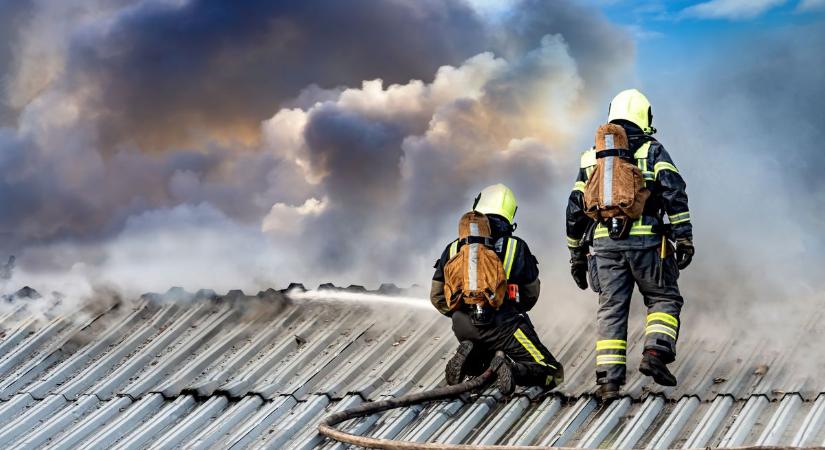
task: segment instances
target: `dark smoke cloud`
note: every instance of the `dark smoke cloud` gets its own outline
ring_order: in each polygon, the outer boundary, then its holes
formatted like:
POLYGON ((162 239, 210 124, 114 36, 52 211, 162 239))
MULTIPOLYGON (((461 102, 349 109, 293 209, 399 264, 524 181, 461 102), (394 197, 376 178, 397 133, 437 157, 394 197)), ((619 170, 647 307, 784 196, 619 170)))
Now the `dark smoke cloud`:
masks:
MULTIPOLYGON (((28 3, 2 63, 8 78, 6 100, 15 110, 17 124, 0 131, 3 158, 0 167, 2 250, 21 255, 20 266, 30 272, 80 270, 126 262, 119 244, 142 239, 159 253, 133 254, 137 262, 155 255, 186 267, 194 246, 206 245, 203 240, 189 241, 193 220, 220 231, 226 246, 248 248, 253 241, 267 262, 252 264, 239 282, 283 283, 294 277, 310 282, 333 276, 345 282, 419 281, 445 238, 453 232, 454 217, 484 184, 503 180, 518 189, 526 211, 541 204, 558 166, 576 157, 563 151, 592 112, 590 99, 607 96, 629 72, 633 45, 622 31, 591 12, 564 2, 522 2, 505 16, 480 16, 465 2, 259 2, 90 0, 28 3), (178 233, 179 248, 153 242, 166 216, 168 233, 178 233), (610 67, 615 78, 596 77, 610 67)), ((237 257, 215 253, 229 265, 237 257)))
POLYGON ((318 1, 242 1, 198 0, 177 8, 147 1, 118 15, 115 27, 78 39, 72 47, 70 66, 77 84, 95 83, 102 87, 102 117, 108 141, 133 140, 151 148, 191 141, 193 132, 203 132, 228 140, 254 141, 259 122, 271 115, 275 107, 311 83, 327 88, 343 85, 356 85, 365 79, 382 78, 389 82, 405 82, 413 78, 428 79, 441 64, 455 64, 484 48, 484 30, 476 14, 462 2, 418 1, 318 1))
POLYGON ((31 5, 28 1, 12 0, 0 0, 0 11, 2 11, 2 15, 0 15, 0 127, 11 126, 14 122, 15 114, 15 110, 6 100, 4 94, 8 88, 7 81, 11 75, 13 54, 13 43, 18 32, 20 24, 31 10, 31 5))

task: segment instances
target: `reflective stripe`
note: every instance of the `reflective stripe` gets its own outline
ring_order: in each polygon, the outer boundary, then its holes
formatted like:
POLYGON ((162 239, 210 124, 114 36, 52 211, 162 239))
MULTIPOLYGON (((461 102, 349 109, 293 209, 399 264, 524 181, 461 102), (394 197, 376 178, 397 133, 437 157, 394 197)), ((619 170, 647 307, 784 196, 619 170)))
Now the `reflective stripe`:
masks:
POLYGON ((582 244, 582 240, 580 239, 575 239, 568 237, 567 236, 567 241, 568 247, 577 248, 581 246, 582 244))
POLYGON ((647 315, 647 324, 649 324, 653 321, 657 320, 665 323, 674 327, 678 327, 679 325, 678 319, 674 316, 663 312, 654 312, 647 315))
POLYGON ((604 167, 604 171, 602 175, 603 181, 603 192, 602 194, 604 206, 608 207, 613 205, 612 200, 613 179, 614 157, 610 157, 605 160, 604 167))
POLYGON ((557 369, 557 367, 551 364, 548 364, 544 362, 545 357, 542 354, 529 339, 519 327, 514 334, 514 336, 519 343, 520 343, 536 362, 544 366, 552 367, 553 369, 557 369))
POLYGON ((575 191, 573 192, 578 191, 584 193, 586 185, 587 184, 583 181, 576 181, 572 190, 575 191))
POLYGON ((516 239, 512 238, 508 238, 507 243, 505 250, 504 269, 506 278, 509 280, 512 268, 514 262, 517 245, 518 243, 516 239))
POLYGON ((647 159, 649 153, 649 149, 652 143, 652 141, 647 141, 638 148, 634 153, 634 158, 637 159, 647 159))
MULTIPOLYGON (((633 236, 656 235, 656 234, 652 229, 652 225, 638 225, 634 224, 631 228, 629 235, 633 236)), ((609 233, 606 227, 599 223, 594 233, 594 238, 605 238, 609 236, 609 233)))
POLYGON ((468 290, 478 290, 478 248, 479 244, 470 244, 468 258, 468 290))
POLYGON ((665 325, 657 324, 647 325, 645 334, 647 335, 657 333, 666 335, 670 337, 675 340, 677 339, 676 331, 672 328, 665 325))
POLYGON ((613 349, 624 350, 627 348, 627 344, 626 340, 600 340, 596 342, 596 351, 603 350, 613 349))
POLYGON ((678 169, 672 164, 667 162, 659 162, 654 165, 654 177, 658 177, 658 173, 664 170, 669 170, 676 173, 679 173, 678 169))
POLYGON ((596 355, 596 365, 626 365, 626 355, 596 355))
POLYGON ((655 235, 655 234, 652 230, 652 226, 650 225, 643 225, 641 226, 634 226, 631 228, 630 235, 655 235))
POLYGON ((613 149, 615 148, 614 143, 614 138, 613 134, 605 134, 604 137, 604 149, 613 149))
POLYGON ((454 257, 457 253, 458 249, 458 241, 454 241, 450 246, 450 249, 449 254, 450 258, 454 257))
POLYGON ((677 224, 686 222, 690 221, 690 211, 676 214, 669 214, 670 223, 673 224, 677 224))
POLYGON ((655 173, 653 172, 647 171, 643 171, 642 173, 645 180, 646 181, 653 181, 655 178, 655 173))

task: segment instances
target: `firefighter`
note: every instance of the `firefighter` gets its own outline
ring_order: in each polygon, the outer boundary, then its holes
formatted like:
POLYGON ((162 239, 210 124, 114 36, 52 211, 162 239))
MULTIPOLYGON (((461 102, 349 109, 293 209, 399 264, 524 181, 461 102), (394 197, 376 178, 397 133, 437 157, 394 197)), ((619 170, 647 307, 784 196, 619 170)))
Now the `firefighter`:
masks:
POLYGON ((599 294, 598 325, 598 339, 596 343, 596 376, 600 396, 606 401, 617 397, 626 377, 627 326, 631 295, 635 284, 643 296, 647 311, 644 346, 640 372, 664 386, 675 386, 677 381, 666 365, 675 361, 676 345, 681 325, 680 314, 683 302, 677 283, 679 272, 690 264, 694 253, 686 184, 670 156, 661 143, 652 137, 656 130, 652 125, 652 108, 647 98, 636 89, 621 91, 610 103, 608 121, 622 126, 627 133, 630 149, 650 192, 642 217, 632 223, 626 237, 613 239, 604 224, 596 223, 584 214, 584 190, 596 164, 595 149, 583 152, 577 178, 569 199, 566 214, 567 243, 571 254, 571 271, 575 282, 582 290, 587 288, 589 278, 591 288, 599 294), (672 250, 671 241, 675 241, 675 256, 672 250))
POLYGON ((516 384, 524 386, 541 386, 551 389, 563 381, 563 368, 546 347, 541 343, 527 314, 538 300, 540 288, 537 261, 524 241, 512 235, 516 227, 513 221, 518 206, 514 193, 501 183, 484 188, 475 199, 473 210, 485 214, 489 219, 494 250, 502 262, 509 285, 509 297, 498 310, 486 311, 483 318, 466 305, 455 311, 449 310, 444 294, 444 267, 451 258, 458 253, 460 245, 457 239, 448 245, 434 265, 435 271, 432 282, 431 301, 438 311, 452 318, 452 329, 459 343, 456 353, 448 362, 445 371, 447 383, 451 385, 461 382, 464 377, 478 375, 489 366, 497 370, 499 390, 505 395, 512 394, 516 384))

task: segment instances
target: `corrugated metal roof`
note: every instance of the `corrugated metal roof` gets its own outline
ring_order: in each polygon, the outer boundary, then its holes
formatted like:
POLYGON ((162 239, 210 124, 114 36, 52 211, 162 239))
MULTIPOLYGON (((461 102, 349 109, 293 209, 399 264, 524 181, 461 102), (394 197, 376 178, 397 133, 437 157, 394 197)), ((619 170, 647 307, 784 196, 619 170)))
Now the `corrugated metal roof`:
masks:
MULTIPOLYGON (((447 320, 419 310, 393 307, 392 314, 355 304, 291 301, 273 289, 251 297, 237 290, 219 298, 206 290, 193 295, 175 289, 162 296, 151 295, 94 313, 87 309, 65 316, 33 315, 22 299, 0 317, 0 448, 137 448, 344 448, 317 435, 316 426, 323 415, 367 401, 437 386, 442 383, 444 363, 456 346, 447 320)), ((681 385, 665 390, 632 371, 623 397, 604 407, 593 398, 593 324, 572 327, 560 319, 539 330, 542 336, 555 336, 551 346, 566 366, 567 383, 550 394, 527 388, 505 402, 493 388, 468 398, 398 409, 342 424, 343 430, 384 438, 451 443, 574 446, 588 448, 685 448, 711 446, 766 445, 816 446, 825 444, 825 383, 795 368, 787 352, 771 351, 766 343, 741 344, 729 339, 720 346, 689 338, 680 343, 680 357, 674 368, 681 385)), ((641 329, 632 329, 630 355, 639 353, 641 329)), ((382 292, 397 292, 387 285, 382 292)))

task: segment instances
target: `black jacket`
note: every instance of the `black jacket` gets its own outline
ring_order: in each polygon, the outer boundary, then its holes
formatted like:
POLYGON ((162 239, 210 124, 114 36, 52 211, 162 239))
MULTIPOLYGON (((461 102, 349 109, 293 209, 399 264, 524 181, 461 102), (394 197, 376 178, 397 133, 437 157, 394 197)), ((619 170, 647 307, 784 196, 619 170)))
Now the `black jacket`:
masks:
POLYGON ((631 236, 621 240, 613 240, 606 236, 606 228, 595 224, 584 212, 584 188, 596 164, 595 150, 591 149, 583 153, 575 184, 568 200, 566 215, 566 225, 568 248, 579 248, 588 244, 586 237, 592 237, 594 249, 617 250, 648 248, 660 244, 665 214, 671 226, 671 239, 687 238, 692 239, 692 228, 685 182, 665 148, 653 138, 642 134, 639 130, 625 126, 637 164, 642 171, 651 194, 645 204, 643 216, 631 229, 631 236))

